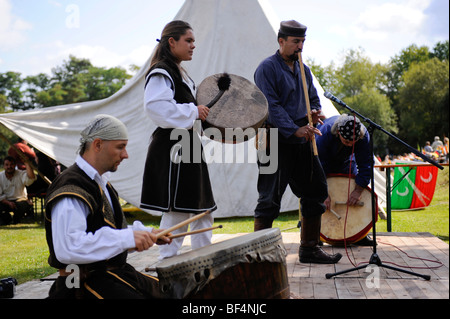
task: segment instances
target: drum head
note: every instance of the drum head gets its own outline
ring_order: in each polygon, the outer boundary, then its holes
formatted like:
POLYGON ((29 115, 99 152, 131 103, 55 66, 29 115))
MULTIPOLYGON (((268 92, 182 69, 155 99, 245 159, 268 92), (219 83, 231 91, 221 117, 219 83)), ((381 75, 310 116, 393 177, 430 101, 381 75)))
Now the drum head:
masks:
MULTIPOLYGON (((268 103, 264 95, 257 86, 246 79, 236 75, 230 74, 231 84, 229 89, 211 109, 208 117, 204 123, 204 128, 214 127, 218 129, 221 134, 206 135, 212 139, 220 142, 231 143, 241 142, 250 139, 256 135, 257 131, 262 125, 268 117, 268 103), (242 139, 238 134, 244 130, 244 134, 241 133, 242 139)), ((197 101, 199 105, 206 105, 215 98, 219 91, 217 81, 223 74, 217 74, 207 78, 199 85, 197 93, 197 101)))
MULTIPOLYGON (((241 264, 252 264, 259 265, 266 262, 279 264, 282 268, 286 267, 285 251, 280 230, 276 228, 273 228, 247 234, 216 243, 169 258, 162 260, 156 267, 161 290, 168 298, 174 298, 178 299, 185 298, 193 293, 199 292, 210 283, 214 281, 214 285, 222 292, 214 298, 231 298, 236 297, 236 292, 240 293, 239 289, 233 289, 236 291, 226 293, 227 288, 230 284, 222 282, 216 282, 226 270, 241 264)), ((269 276, 272 276, 272 272, 265 272, 263 276, 266 280, 258 279, 256 283, 252 282, 248 285, 255 286, 260 282, 264 283, 269 276)), ((260 289, 262 293, 273 294, 273 291, 267 291, 267 289, 260 289)), ((240 281, 235 278, 231 278, 232 281, 241 285, 240 281)), ((242 286, 241 292, 245 290, 242 286)), ((275 280, 279 282, 282 280, 275 280)))
POLYGON ((343 244, 345 242, 349 244, 359 241, 367 235, 372 227, 371 191, 367 188, 363 191, 361 199, 363 206, 349 206, 347 218, 346 219, 347 208, 348 190, 353 191, 355 184, 354 178, 350 180, 350 187, 348 176, 329 176, 327 179, 328 189, 331 199, 331 209, 341 217, 340 219, 328 209, 322 216, 321 229, 321 239, 326 242, 332 244, 343 244))

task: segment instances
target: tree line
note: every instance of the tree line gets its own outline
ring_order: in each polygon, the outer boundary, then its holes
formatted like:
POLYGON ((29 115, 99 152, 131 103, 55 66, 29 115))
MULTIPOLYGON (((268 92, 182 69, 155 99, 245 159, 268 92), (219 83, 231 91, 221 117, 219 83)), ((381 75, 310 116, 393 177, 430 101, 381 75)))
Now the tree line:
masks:
MULTIPOLYGON (((424 146, 426 141, 432 141, 435 136, 440 136, 441 140, 449 135, 449 41, 436 43, 432 49, 424 46, 411 45, 390 59, 387 64, 373 63, 365 54, 363 49, 346 51, 342 64, 338 65, 332 63, 327 66, 320 66, 309 60, 312 71, 325 91, 330 91, 349 106, 360 114, 378 124, 387 131, 396 136, 413 147, 419 149, 424 146)), ((406 147, 380 131, 374 130, 374 142, 375 152, 383 157, 388 154, 401 154, 408 151, 406 147)), ((345 108, 335 104, 340 113, 349 112, 345 108)))
POLYGON ((17 111, 48 107, 103 99, 108 97, 113 94, 121 88, 131 76, 126 70, 120 67, 108 68, 110 69, 93 66, 91 62, 87 59, 79 59, 71 55, 68 61, 64 61, 63 64, 52 69, 51 75, 41 73, 37 75, 22 77, 21 73, 13 72, 0 73, 0 112, 17 111))
MULTIPOLYGON (((412 146, 419 149, 436 135, 441 137, 449 135, 449 41, 435 43, 433 49, 423 46, 411 45, 390 59, 387 64, 373 63, 365 54, 363 49, 352 49, 346 52, 342 63, 325 66, 318 65, 311 59, 307 63, 325 91, 330 91, 359 113, 375 122, 386 130, 412 146)), ((94 66, 88 59, 80 59, 70 55, 68 60, 53 69, 50 75, 42 73, 34 76, 23 77, 20 73, 14 72, 0 73, 0 113, 11 112, 104 99, 118 91, 132 77, 125 69, 118 67, 108 69, 94 66)), ((400 154, 407 151, 405 147, 381 132, 374 132, 374 140, 375 152, 381 156, 388 154, 400 154)), ((0 156, 3 157, 8 146, 0 142, 0 156)), ((1 131, 12 138, 14 134, 0 126, 1 131)), ((334 105, 342 113, 349 111, 338 105, 334 105)), ((133 71, 137 66, 131 66, 133 71)))
MULTIPOLYGON (((82 102, 104 99, 112 95, 125 85, 128 79, 132 77, 125 69, 120 67, 108 68, 96 67, 87 59, 81 59, 71 56, 65 61, 61 65, 53 68, 50 75, 43 73, 36 75, 23 77, 19 72, 12 72, 0 73, 0 113, 21 111, 82 102)), ((12 142, 17 142, 17 137, 7 129, 1 126, 0 131, 12 142)), ((4 158, 9 147, 4 141, 0 141, 0 158, 4 158)), ((129 70, 135 70, 137 66, 131 66, 129 70)))

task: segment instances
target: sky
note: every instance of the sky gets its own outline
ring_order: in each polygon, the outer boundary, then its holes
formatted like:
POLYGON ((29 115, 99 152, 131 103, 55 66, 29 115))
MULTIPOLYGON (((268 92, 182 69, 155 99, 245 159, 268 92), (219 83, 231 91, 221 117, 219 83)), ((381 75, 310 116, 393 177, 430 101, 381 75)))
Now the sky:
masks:
MULTIPOLYGON (((10 71, 19 72, 24 76, 42 73, 50 74, 53 67, 58 66, 71 55, 81 58, 87 58, 96 66, 108 68, 118 66, 128 69, 131 64, 142 66, 149 57, 165 24, 173 19, 185 0, 15 0, 0 0, 0 73, 10 71)), ((267 4, 274 13, 275 20, 280 21, 294 19, 308 26, 307 40, 304 50, 304 56, 323 66, 333 63, 339 64, 348 50, 361 48, 373 63, 385 63, 411 44, 424 45, 432 49, 437 42, 449 40, 449 0, 261 0, 267 4)), ((219 0, 223 1, 240 1, 238 0, 219 0)))

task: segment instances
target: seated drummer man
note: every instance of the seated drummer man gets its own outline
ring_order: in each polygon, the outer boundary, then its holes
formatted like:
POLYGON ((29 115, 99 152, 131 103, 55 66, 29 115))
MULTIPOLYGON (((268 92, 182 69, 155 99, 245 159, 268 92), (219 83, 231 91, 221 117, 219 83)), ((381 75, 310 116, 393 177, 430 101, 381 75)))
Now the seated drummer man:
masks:
POLYGON ((142 223, 136 222, 130 227, 126 226, 126 221, 120 205, 117 192, 107 180, 108 172, 115 172, 123 159, 129 158, 126 150, 128 135, 125 125, 116 118, 106 115, 99 115, 93 119, 81 133, 81 144, 76 162, 56 178, 48 190, 45 210, 46 214, 45 223, 46 235, 50 253, 49 264, 59 270, 60 275, 50 289, 49 298, 154 298, 161 297, 157 279, 140 273, 127 263, 127 253, 131 248, 141 252, 156 244, 166 244, 172 241, 167 237, 157 240, 155 236, 160 230, 145 227, 142 223), (79 266, 80 283, 66 284, 70 280, 68 270, 77 269, 71 265, 79 266))
MULTIPOLYGON (((368 185, 370 181, 373 156, 370 150, 370 136, 365 127, 358 118, 352 115, 343 114, 339 116, 334 116, 323 121, 323 124, 319 124, 318 127, 322 134, 317 136, 316 140, 320 161, 325 174, 347 174, 351 173, 355 178, 355 187, 349 196, 348 203, 351 206, 356 205, 361 199, 362 192, 368 185)), ((354 244, 363 245, 372 245, 371 239, 366 237, 354 244)), ((330 193, 324 203, 329 210, 332 201, 330 193)))

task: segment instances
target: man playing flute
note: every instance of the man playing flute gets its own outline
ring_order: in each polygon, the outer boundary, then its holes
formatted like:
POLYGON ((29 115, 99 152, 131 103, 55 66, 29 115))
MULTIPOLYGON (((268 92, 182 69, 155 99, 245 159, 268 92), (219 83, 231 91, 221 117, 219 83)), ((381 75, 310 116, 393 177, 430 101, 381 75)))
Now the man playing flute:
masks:
MULTIPOLYGON (((269 116, 267 122, 269 127, 279 129, 278 145, 270 145, 272 151, 278 150, 278 170, 273 174, 264 174, 261 169, 263 164, 259 163, 260 169, 257 186, 259 194, 258 204, 255 210, 255 231, 266 228, 271 228, 273 220, 277 218, 279 214, 282 197, 288 184, 296 196, 300 198, 301 208, 301 243, 299 251, 299 261, 305 263, 336 263, 341 259, 342 254, 328 255, 319 245, 321 217, 325 210, 324 202, 328 196, 326 177, 317 156, 314 156, 311 141, 315 133, 320 135, 320 131, 308 122, 306 102, 302 84, 302 78, 299 60, 299 54, 303 48, 307 27, 293 20, 282 21, 278 36, 279 50, 260 64, 255 73, 255 82, 267 98, 269 106, 269 116)), ((320 101, 313 83, 312 75, 309 69, 305 64, 305 72, 312 118, 314 125, 322 120, 320 101)))

